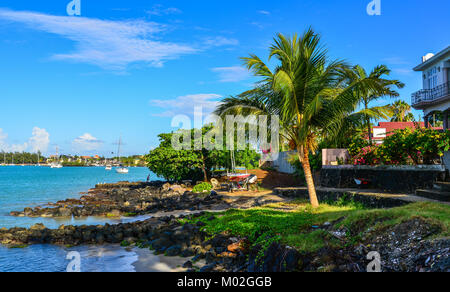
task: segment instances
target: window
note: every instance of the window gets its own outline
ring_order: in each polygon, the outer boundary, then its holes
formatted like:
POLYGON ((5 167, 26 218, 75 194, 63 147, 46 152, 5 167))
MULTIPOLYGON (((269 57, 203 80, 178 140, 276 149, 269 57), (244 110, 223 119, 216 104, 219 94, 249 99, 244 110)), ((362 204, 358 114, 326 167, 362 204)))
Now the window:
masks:
POLYGON ((437 67, 432 67, 427 73, 427 79, 428 89, 432 89, 436 87, 437 87, 437 67))

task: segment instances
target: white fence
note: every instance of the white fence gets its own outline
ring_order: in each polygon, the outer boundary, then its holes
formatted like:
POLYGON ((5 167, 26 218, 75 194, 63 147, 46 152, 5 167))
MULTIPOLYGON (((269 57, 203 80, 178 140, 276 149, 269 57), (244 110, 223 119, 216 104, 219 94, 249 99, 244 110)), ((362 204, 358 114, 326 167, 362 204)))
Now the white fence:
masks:
POLYGON ((295 173, 295 169, 294 168, 288 161, 289 157, 294 154, 296 153, 292 151, 288 151, 290 152, 280 152, 277 160, 273 161, 273 165, 279 172, 291 174, 295 173))

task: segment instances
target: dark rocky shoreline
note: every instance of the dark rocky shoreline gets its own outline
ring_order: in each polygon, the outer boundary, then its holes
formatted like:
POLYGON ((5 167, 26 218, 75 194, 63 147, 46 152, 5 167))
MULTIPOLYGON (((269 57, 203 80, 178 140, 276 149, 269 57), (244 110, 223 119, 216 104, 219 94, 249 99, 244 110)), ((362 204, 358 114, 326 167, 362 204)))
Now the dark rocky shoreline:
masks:
MULTIPOLYGON (((182 186, 154 182, 149 184, 139 183, 123 183, 97 186, 79 200, 68 200, 56 203, 53 207, 29 209, 22 212, 12 212, 16 216, 42 216, 46 217, 108 215, 119 216, 130 213, 138 215, 154 213, 160 211, 191 210, 199 213, 191 215, 155 217, 143 221, 113 225, 109 224, 94 226, 61 226, 57 229, 48 229, 40 223, 28 229, 22 228, 0 229, 0 244, 12 247, 20 247, 33 244, 49 244, 70 246, 85 245, 120 244, 124 246, 134 245, 143 248, 149 248, 159 254, 192 258, 183 265, 188 271, 215 272, 270 272, 303 271, 365 272, 369 261, 365 258, 369 252, 375 250, 381 254, 383 271, 450 271, 450 239, 429 240, 432 236, 439 233, 439 228, 423 220, 413 219, 387 229, 377 234, 372 234, 370 230, 357 230, 364 236, 361 245, 342 248, 325 247, 313 253, 300 253, 293 248, 276 243, 263 250, 261 246, 254 245, 245 238, 240 238, 227 234, 207 234, 201 229, 206 223, 200 221, 195 224, 183 223, 182 219, 198 218, 207 214, 200 210, 222 209, 238 207, 214 192, 200 195, 191 193, 182 186), (195 263, 200 260, 206 263, 203 267, 196 268, 195 263)), ((346 230, 337 229, 334 222, 317 228, 345 239, 346 230)), ((238 200, 241 206, 249 207, 264 203, 254 199, 249 201, 238 200)))
POLYGON ((123 183, 98 185, 93 189, 89 190, 87 194, 78 199, 69 199, 54 203, 50 203, 42 207, 26 208, 22 211, 14 211, 10 213, 11 216, 24 217, 44 217, 48 218, 57 217, 76 217, 99 216, 110 217, 133 216, 150 214, 162 211, 188 210, 193 211, 197 210, 210 209, 213 204, 217 208, 228 208, 228 206, 222 202, 220 196, 212 196, 209 194, 194 194, 188 191, 185 185, 173 185, 162 182, 140 183, 135 183, 121 182, 123 183))

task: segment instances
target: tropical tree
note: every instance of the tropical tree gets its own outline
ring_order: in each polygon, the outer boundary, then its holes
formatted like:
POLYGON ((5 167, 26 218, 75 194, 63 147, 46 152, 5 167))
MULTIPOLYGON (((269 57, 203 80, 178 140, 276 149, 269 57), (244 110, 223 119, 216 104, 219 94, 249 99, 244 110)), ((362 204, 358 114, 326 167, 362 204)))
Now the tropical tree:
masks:
POLYGON ((393 113, 393 118, 392 116, 391 122, 411 122, 415 121, 414 115, 411 112, 411 106, 403 100, 399 100, 397 101, 391 105, 391 109, 393 113))
POLYGON ((355 125, 363 125, 367 130, 370 144, 372 144, 373 137, 372 134, 372 121, 377 121, 381 119, 387 119, 391 118, 393 114, 392 107, 389 105, 371 107, 370 104, 380 98, 385 96, 394 97, 398 97, 399 93, 393 89, 394 87, 403 88, 404 84, 397 80, 390 80, 382 77, 388 76, 391 71, 384 65, 380 65, 376 67, 368 74, 366 70, 361 65, 355 65, 349 73, 350 83, 355 82, 358 80, 363 80, 369 77, 376 80, 380 87, 375 91, 371 88, 362 88, 354 93, 359 97, 359 105, 360 110, 357 110, 349 115, 346 122, 351 122, 355 125))
POLYGON ((352 69, 343 61, 328 61, 327 51, 321 44, 320 36, 310 28, 300 37, 294 35, 291 39, 279 33, 270 49, 269 61, 275 57, 277 64, 273 71, 257 56, 253 54, 243 59, 245 66, 261 79, 259 86, 255 89, 237 96, 225 99, 216 112, 221 115, 233 113, 250 114, 263 114, 278 115, 280 122, 280 134, 297 152, 297 157, 303 168, 311 203, 314 208, 319 206, 309 160, 310 152, 314 152, 317 148, 320 137, 329 137, 337 135, 342 128, 344 119, 353 111, 360 100, 361 92, 372 92, 376 95, 384 93, 386 84, 380 80, 376 74, 370 74, 362 78, 353 78, 352 69))
MULTIPOLYGON (((200 149, 194 147, 196 129, 186 130, 181 129, 175 133, 159 134, 160 145, 151 151, 145 158, 149 169, 157 175, 171 181, 191 180, 196 181, 202 180, 207 182, 211 176, 213 169, 230 168, 231 161, 229 151, 218 149, 208 150, 203 147, 200 149), (182 144, 183 149, 175 149, 172 143, 174 134, 179 134, 176 136, 184 136, 185 133, 191 137, 190 141, 178 141, 182 144)), ((248 169, 258 164, 260 157, 258 153, 249 147, 244 150, 235 150, 236 162, 240 165, 245 165, 248 169)), ((200 130, 202 135, 202 141, 205 142, 208 133, 213 130, 217 130, 211 125, 206 125, 200 130)))

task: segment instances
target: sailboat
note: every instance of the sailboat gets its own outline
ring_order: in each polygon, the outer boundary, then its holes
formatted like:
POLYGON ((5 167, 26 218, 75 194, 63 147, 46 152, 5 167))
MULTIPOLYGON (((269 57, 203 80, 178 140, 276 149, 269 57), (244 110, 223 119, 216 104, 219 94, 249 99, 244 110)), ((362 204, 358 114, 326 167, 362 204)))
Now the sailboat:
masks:
POLYGON ((56 156, 58 159, 58 161, 56 162, 52 162, 50 165, 51 168, 60 169, 58 168, 63 168, 62 164, 59 161, 58 147, 56 147, 56 156))
POLYGON ((122 139, 120 136, 118 147, 118 152, 119 166, 116 170, 117 173, 121 174, 125 174, 129 173, 129 169, 125 167, 121 164, 120 157, 120 150, 122 139))
POLYGON ((15 166, 14 161, 14 153, 12 153, 12 164, 11 162, 10 166, 15 166))
POLYGON ((110 171, 112 170, 112 165, 108 163, 107 164, 107 160, 105 157, 105 166, 106 164, 105 170, 110 171))
POLYGON ((2 164, 0 165, 2 166, 6 166, 6 153, 2 151, 4 155, 3 154, 4 158, 3 156, 4 159, 2 164))

